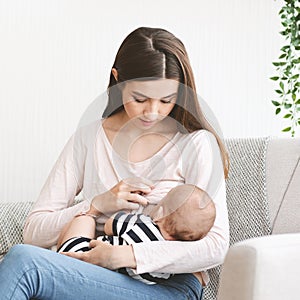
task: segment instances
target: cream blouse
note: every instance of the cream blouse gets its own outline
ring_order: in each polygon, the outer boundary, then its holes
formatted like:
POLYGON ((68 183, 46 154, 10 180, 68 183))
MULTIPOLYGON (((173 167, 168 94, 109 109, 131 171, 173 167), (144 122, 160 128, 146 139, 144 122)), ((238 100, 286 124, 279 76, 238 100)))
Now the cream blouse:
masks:
MULTIPOLYGON (((89 209, 90 203, 94 196, 105 192, 117 184, 120 180, 131 177, 145 177, 153 181, 155 187, 147 197, 149 204, 146 208, 141 207, 139 211, 147 214, 172 187, 181 184, 194 184, 206 191, 214 202, 216 207, 216 217, 214 225, 208 234, 202 239, 198 241, 162 241, 134 244, 133 249, 137 265, 136 274, 154 272, 177 273, 192 273, 201 271, 205 282, 208 283, 208 277, 205 271, 222 263, 229 246, 229 229, 226 200, 226 193, 222 162, 216 139, 211 133, 205 130, 201 130, 188 134, 178 133, 155 154, 151 158, 135 163, 125 161, 114 150, 107 137, 102 125, 102 120, 98 120, 76 130, 65 146, 49 175, 32 210, 27 218, 24 230, 24 242, 30 244, 48 248, 56 244, 59 235, 63 227, 78 213, 89 209), (75 196, 80 194, 84 201, 73 206, 75 196)), ((97 221, 97 229, 101 234, 106 217, 100 217, 97 221)))

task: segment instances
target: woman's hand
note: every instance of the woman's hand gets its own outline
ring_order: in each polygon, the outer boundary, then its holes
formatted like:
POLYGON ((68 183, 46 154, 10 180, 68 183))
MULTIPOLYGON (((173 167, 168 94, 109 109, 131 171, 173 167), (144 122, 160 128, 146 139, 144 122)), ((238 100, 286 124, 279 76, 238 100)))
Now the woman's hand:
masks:
POLYGON ((146 206, 149 201, 142 195, 150 193, 153 188, 153 184, 150 180, 143 178, 128 178, 121 181, 110 190, 104 193, 93 198, 89 212, 89 213, 99 215, 100 213, 109 216, 114 213, 121 210, 129 211, 138 209, 140 205, 146 206))
POLYGON ((128 245, 120 246, 113 246, 107 243, 100 241, 96 240, 92 240, 90 243, 91 250, 86 252, 62 252, 64 255, 82 260, 83 261, 90 263, 109 269, 114 270, 119 268, 124 267, 136 268, 136 263, 133 251, 132 246, 128 245))

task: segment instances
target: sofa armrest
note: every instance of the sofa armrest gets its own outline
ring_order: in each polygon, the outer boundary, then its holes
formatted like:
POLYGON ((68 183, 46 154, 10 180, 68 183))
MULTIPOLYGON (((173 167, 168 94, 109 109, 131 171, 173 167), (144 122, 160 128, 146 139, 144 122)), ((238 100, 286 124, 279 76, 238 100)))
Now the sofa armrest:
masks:
POLYGON ((237 243, 230 248, 223 264, 218 292, 218 300, 265 300, 298 299, 300 292, 300 286, 299 282, 300 274, 300 233, 294 233, 290 234, 286 234, 266 236, 247 240, 237 243))

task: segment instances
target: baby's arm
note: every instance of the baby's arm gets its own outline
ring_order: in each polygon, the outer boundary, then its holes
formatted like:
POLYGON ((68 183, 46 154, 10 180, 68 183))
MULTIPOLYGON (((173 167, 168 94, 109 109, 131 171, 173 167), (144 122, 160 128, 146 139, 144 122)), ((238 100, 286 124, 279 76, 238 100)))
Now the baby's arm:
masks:
POLYGON ((111 216, 106 222, 104 226, 104 231, 106 235, 111 236, 119 236, 119 237, 124 233, 131 229, 134 225, 136 220, 137 220, 137 215, 131 213, 127 213, 123 211, 119 211, 111 216))

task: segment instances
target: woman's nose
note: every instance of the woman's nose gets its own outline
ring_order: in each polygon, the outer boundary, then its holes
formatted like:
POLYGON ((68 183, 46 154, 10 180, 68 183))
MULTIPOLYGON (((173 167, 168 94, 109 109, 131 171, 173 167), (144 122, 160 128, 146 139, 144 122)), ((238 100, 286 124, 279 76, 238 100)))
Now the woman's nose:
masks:
POLYGON ((147 105, 144 111, 144 114, 145 116, 149 121, 156 120, 158 116, 159 112, 159 101, 157 100, 153 100, 151 99, 147 105))

